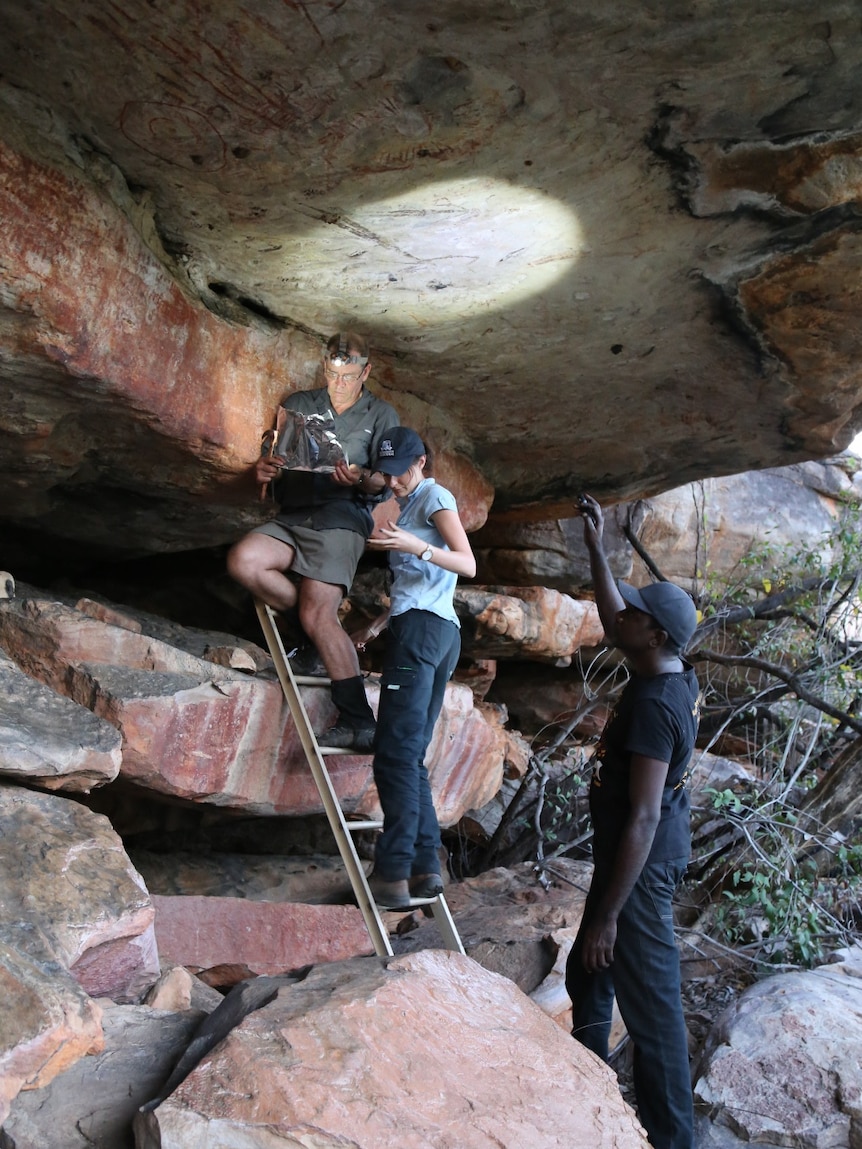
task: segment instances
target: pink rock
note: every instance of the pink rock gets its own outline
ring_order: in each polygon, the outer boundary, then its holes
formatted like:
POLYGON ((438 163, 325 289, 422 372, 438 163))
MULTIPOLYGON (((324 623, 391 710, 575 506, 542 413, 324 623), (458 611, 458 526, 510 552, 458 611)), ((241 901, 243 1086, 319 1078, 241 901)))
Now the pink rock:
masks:
POLYGON ((256 974, 277 974, 318 962, 330 962, 374 952, 359 908, 339 905, 311 905, 254 901, 238 898, 206 897, 155 897, 156 935, 162 961, 196 969, 228 964, 243 964, 256 974))
POLYGON ((203 1144, 217 1136, 220 1144, 256 1144, 259 1136, 272 1148, 302 1144, 350 1145, 360 1149, 486 1149, 492 1145, 544 1149, 647 1149, 646 1139, 631 1109, 622 1100, 614 1073, 558 1027, 509 980, 484 969, 469 958, 447 951, 429 950, 381 963, 376 957, 315 967, 304 981, 281 990, 270 1003, 248 1016, 207 1056, 166 1101, 135 1125, 140 1147, 203 1144))
POLYGON ((455 599, 460 618, 468 617, 472 624, 465 637, 464 649, 478 658, 517 658, 553 661, 568 659, 579 647, 596 645, 602 641, 603 630, 594 601, 580 599, 543 587, 478 587, 458 586, 455 599))
POLYGON ((0 787, 0 902, 5 910, 0 925, 0 939, 41 961, 52 961, 72 973, 87 992, 119 1001, 135 1000, 158 976, 159 968, 152 930, 154 911, 147 892, 107 819, 70 800, 12 787, 0 787))

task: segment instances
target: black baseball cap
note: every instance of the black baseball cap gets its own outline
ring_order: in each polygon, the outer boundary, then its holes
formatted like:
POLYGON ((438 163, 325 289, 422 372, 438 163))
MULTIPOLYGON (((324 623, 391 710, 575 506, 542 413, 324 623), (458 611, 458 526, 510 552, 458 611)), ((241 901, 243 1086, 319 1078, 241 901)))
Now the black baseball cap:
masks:
POLYGON ((680 651, 684 650, 693 635, 698 623, 697 611, 691 596, 681 588, 670 582, 662 581, 640 588, 618 581, 619 592, 627 603, 651 616, 661 628, 666 631, 672 641, 680 651))
POLYGON ((379 444, 376 460, 373 465, 373 470, 390 475, 400 475, 406 472, 419 456, 427 453, 425 445, 418 433, 408 427, 396 426, 384 432, 379 444))

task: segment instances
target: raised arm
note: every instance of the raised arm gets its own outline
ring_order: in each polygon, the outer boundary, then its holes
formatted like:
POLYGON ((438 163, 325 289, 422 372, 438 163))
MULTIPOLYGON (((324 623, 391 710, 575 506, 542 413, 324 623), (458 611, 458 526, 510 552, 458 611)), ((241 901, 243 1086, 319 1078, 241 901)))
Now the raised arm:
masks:
POLYGON ((615 579, 611 573, 603 545, 604 519, 602 509, 596 500, 590 495, 581 495, 578 501, 578 508, 583 516, 584 528, 584 541, 590 556, 591 573, 598 612, 606 633, 610 636, 614 634, 616 614, 625 608, 625 603, 618 590, 615 579))

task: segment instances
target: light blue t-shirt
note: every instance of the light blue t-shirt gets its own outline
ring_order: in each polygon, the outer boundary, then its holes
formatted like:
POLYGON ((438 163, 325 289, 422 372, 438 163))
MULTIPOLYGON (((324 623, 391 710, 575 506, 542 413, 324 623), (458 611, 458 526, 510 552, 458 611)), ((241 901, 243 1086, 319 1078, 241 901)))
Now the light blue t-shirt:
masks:
MULTIPOLYGON (((453 598, 458 576, 414 555, 392 550, 388 556, 393 575, 391 597, 391 615, 397 615, 412 609, 429 611, 460 626, 453 605, 453 598)), ((397 526, 421 538, 426 544, 449 550, 432 520, 432 515, 441 510, 457 510, 456 500, 448 490, 437 484, 433 478, 424 478, 408 497, 396 499, 401 509, 397 522, 397 526)))

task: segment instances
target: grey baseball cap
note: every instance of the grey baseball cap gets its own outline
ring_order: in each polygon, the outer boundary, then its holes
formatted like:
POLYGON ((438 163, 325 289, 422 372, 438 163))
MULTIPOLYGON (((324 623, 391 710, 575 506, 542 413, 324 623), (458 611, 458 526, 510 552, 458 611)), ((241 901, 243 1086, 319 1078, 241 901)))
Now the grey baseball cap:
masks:
POLYGON ((637 588, 618 580, 618 590, 626 602, 651 616, 668 635, 680 650, 685 649, 698 624, 697 611, 691 596, 681 588, 670 582, 657 582, 641 588, 637 588))

